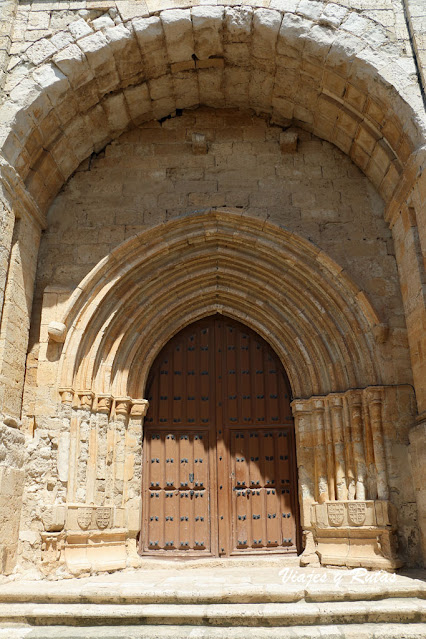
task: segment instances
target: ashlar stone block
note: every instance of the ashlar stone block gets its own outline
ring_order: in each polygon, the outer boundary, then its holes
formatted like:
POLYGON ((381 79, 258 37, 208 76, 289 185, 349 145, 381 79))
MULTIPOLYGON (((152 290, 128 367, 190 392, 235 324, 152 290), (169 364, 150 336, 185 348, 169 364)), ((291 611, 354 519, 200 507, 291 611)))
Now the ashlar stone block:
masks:
POLYGON ((205 60, 213 56, 221 56, 223 52, 222 34, 224 10, 223 7, 208 7, 201 6, 193 8, 191 13, 194 33, 195 47, 195 53, 198 59, 205 60))
POLYGON ((253 21, 253 30, 252 51, 254 56, 258 58, 270 58, 271 62, 275 52, 276 43, 283 16, 279 12, 266 9, 260 9, 254 12, 253 21))
POLYGON ((109 29, 105 29, 105 36, 115 58, 116 64, 120 78, 125 80, 141 72, 142 68, 142 60, 140 51, 136 39, 131 31, 121 24, 109 29))
POLYGON ((137 18, 132 21, 132 25, 138 41, 147 75, 151 77, 157 77, 166 73, 168 68, 168 61, 165 44, 163 27, 160 18, 154 16, 149 18, 137 18))
POLYGON ((166 39, 166 45, 168 53, 169 61, 173 63, 184 61, 190 59, 194 53, 194 46, 191 16, 190 10, 180 10, 171 10, 163 11, 160 15, 164 30, 166 39))
POLYGON ((101 94, 108 92, 118 85, 119 78, 112 50, 108 45, 107 39, 103 33, 99 31, 82 39, 77 43, 85 55, 96 77, 96 81, 101 94))
POLYGON ((56 53, 53 60, 56 65, 68 79, 72 87, 75 89, 79 87, 93 79, 93 73, 82 50, 80 41, 78 46, 75 44, 71 44, 61 51, 56 53))

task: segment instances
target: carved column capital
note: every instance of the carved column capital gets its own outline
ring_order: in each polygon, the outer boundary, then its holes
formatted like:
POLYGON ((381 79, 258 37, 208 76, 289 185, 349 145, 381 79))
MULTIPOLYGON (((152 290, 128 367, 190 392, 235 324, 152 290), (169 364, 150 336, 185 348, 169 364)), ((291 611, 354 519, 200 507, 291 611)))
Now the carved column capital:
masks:
POLYGON ((90 390, 83 390, 81 391, 77 391, 76 395, 77 394, 79 402, 78 404, 80 408, 87 409, 91 409, 93 404, 93 400, 95 396, 95 394, 90 390))
POLYGON ((73 388, 69 387, 65 388, 61 388, 59 389, 59 393, 61 397, 61 403, 64 404, 68 405, 72 405, 74 399, 74 395, 75 393, 73 388))
POLYGON ((131 411, 130 413, 132 418, 142 418, 146 415, 149 405, 148 400, 144 399, 136 399, 132 401, 131 411))
POLYGON ((117 415, 128 416, 129 414, 132 401, 130 397, 116 397, 114 401, 115 401, 115 414, 117 415))
POLYGON ((293 400, 290 404, 291 408, 292 408, 293 416, 296 417, 300 414, 311 414, 312 410, 312 398, 307 399, 297 399, 293 400))
POLYGON ((96 398, 96 408, 95 410, 100 413, 103 413, 108 414, 110 411, 112 404, 112 395, 108 394, 98 394, 96 398))

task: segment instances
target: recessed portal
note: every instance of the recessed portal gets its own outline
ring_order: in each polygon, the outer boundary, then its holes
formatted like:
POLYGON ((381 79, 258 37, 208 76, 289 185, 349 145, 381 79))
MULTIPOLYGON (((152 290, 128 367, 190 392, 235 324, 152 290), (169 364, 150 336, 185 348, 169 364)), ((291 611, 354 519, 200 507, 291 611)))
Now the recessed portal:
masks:
POLYGON ((290 405, 290 387, 282 364, 269 345, 256 332, 237 322, 216 314, 192 324, 174 336, 158 355, 148 379, 147 394, 150 405, 145 421, 142 493, 143 497, 142 524, 139 549, 141 554, 190 556, 199 555, 234 555, 252 553, 296 553, 299 546, 299 535, 294 427, 290 405))

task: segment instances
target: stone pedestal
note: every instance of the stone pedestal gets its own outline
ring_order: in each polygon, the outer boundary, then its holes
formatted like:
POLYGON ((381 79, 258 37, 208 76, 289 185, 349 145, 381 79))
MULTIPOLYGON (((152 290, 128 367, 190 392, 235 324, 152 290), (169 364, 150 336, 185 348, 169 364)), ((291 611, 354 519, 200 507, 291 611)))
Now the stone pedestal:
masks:
POLYGON ((355 501, 329 501, 321 504, 315 503, 312 507, 312 532, 315 542, 315 549, 323 566, 342 566, 353 568, 361 566, 372 569, 393 570, 403 565, 403 561, 398 558, 395 534, 396 516, 395 508, 390 502, 381 500, 355 501))

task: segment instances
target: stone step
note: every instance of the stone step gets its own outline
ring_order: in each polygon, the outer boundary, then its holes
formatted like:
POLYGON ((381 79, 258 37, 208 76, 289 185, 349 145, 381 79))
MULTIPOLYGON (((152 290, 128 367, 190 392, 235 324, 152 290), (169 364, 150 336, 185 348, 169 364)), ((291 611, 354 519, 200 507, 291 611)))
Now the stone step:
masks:
POLYGON ((166 583, 142 580, 132 583, 96 582, 86 583, 75 580, 56 582, 16 582, 0 586, 0 603, 75 604, 113 604, 119 602, 123 604, 237 604, 264 603, 329 602, 372 601, 390 599, 426 599, 426 583, 418 579, 406 580, 401 579, 392 584, 369 584, 355 585, 342 582, 306 585, 258 583, 247 584, 225 583, 209 583, 208 579, 200 580, 193 575, 187 578, 166 583))
POLYGON ((324 625, 319 628, 303 626, 292 626, 291 628, 243 627, 212 628, 187 626, 166 626, 162 625, 138 627, 124 626, 106 627, 108 626, 84 627, 57 626, 30 628, 26 627, 0 628, 0 639, 424 639, 426 635, 426 624, 369 624, 352 624, 324 625))
POLYGON ((0 624, 40 626, 61 625, 96 626, 103 624, 109 625, 146 626, 150 625, 191 626, 195 627, 210 626, 220 627, 233 626, 250 627, 320 626, 329 624, 398 623, 413 624, 426 622, 426 601, 415 598, 395 598, 373 601, 334 602, 330 601, 314 603, 303 601, 293 603, 245 604, 124 604, 54 604, 14 603, 0 604, 0 624))

